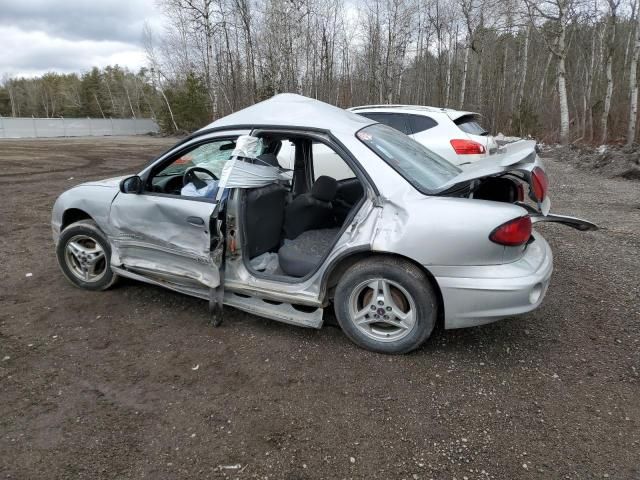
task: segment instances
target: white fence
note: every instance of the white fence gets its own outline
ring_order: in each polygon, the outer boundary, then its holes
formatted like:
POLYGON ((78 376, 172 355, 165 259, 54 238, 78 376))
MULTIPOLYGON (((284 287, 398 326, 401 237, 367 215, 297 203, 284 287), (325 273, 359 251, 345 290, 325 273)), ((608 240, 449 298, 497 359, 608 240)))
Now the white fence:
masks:
POLYGON ((113 119, 80 118, 26 118, 4 117, 0 116, 0 138, 34 138, 96 136, 129 135, 138 135, 159 132, 159 128, 155 120, 149 118, 113 119))

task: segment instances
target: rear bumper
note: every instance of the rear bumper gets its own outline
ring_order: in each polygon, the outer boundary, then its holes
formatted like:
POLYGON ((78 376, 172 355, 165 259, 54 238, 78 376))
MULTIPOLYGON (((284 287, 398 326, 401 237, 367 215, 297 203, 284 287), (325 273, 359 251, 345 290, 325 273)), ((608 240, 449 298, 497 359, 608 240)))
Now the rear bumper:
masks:
POLYGON ((441 290, 444 306, 445 328, 449 329, 471 327, 489 323, 507 317, 528 312, 538 307, 545 296, 551 277, 553 266, 552 252, 548 244, 540 234, 534 232, 534 240, 527 248, 523 257, 515 262, 499 265, 456 267, 430 267, 441 290))

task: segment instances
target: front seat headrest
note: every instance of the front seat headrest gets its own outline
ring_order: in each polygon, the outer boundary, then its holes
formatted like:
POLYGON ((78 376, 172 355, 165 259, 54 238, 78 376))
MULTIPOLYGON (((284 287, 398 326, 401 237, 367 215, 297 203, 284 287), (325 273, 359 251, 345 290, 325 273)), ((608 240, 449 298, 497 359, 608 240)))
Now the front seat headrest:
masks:
POLYGON ((258 160, 257 164, 262 165, 277 167, 279 167, 279 164, 276 155, 272 153, 264 153, 256 157, 257 161, 258 160))
POLYGON ((337 191, 337 182, 334 178, 326 176, 320 176, 314 183, 312 187, 311 194, 316 199, 326 202, 331 202, 335 198, 337 191))

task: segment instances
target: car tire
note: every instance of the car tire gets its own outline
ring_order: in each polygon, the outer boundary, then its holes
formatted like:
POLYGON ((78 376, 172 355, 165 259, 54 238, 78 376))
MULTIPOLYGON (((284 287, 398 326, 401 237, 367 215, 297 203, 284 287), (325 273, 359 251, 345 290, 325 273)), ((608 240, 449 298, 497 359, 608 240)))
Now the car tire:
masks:
POLYGON ((110 245, 105 235, 93 220, 82 220, 65 227, 59 237, 56 252, 58 263, 64 275, 69 282, 76 286, 84 289, 97 291, 109 289, 119 278, 110 267, 111 253, 110 245))
POLYGON ((363 260, 355 264, 346 271, 338 283, 334 300, 334 307, 338 323, 348 338, 361 347, 376 352, 390 354, 400 354, 409 352, 421 346, 432 333, 437 319, 438 301, 430 280, 422 270, 413 264, 404 260, 390 257, 377 257, 363 260))

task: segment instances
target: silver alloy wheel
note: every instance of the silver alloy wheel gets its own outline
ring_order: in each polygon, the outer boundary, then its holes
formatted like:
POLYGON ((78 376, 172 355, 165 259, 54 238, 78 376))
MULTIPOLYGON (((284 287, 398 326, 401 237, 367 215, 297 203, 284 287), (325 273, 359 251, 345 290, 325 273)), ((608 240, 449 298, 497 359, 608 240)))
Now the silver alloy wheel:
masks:
POLYGON ((409 334, 415 326, 417 313, 415 302, 407 290, 397 283, 388 279, 376 278, 360 283, 352 292, 349 298, 349 312, 351 320, 358 330, 376 341, 387 342, 400 340, 409 334))
POLYGON ((104 251, 100 244, 92 237, 85 235, 75 235, 66 243, 64 256, 66 264, 71 273, 82 281, 91 283, 99 281, 105 274, 107 270, 106 256, 104 251))

